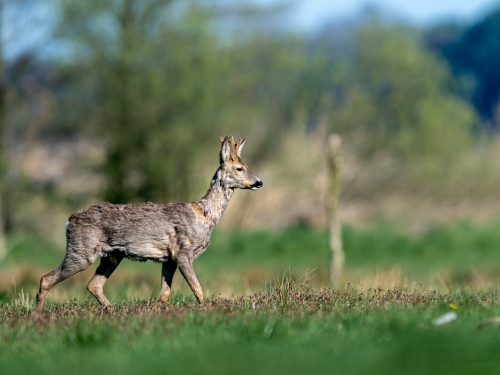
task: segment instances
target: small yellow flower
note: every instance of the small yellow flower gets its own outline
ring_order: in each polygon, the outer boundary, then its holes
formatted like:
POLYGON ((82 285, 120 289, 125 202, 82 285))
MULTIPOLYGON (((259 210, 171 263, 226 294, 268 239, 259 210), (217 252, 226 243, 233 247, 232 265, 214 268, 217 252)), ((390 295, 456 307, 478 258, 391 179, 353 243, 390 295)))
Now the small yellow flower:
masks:
POLYGON ((458 308, 458 306, 452 303, 450 305, 449 303, 449 307, 454 310, 457 310, 458 308))

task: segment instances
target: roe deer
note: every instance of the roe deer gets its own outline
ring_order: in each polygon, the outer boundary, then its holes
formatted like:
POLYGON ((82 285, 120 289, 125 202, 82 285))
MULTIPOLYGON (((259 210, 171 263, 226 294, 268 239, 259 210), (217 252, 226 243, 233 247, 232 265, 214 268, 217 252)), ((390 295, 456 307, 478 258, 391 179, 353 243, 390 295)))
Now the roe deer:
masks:
POLYGON ((60 266, 41 278, 39 291, 36 297, 35 316, 41 312, 47 294, 54 285, 86 269, 100 257, 100 264, 88 285, 88 290, 104 308, 112 307, 103 292, 103 286, 123 258, 142 261, 151 260, 162 263, 160 302, 165 302, 170 295, 173 276, 178 267, 199 303, 203 302, 202 290, 193 268, 193 260, 203 253, 209 245, 212 231, 221 218, 236 188, 257 190, 263 185, 262 181, 250 172, 241 159, 241 153, 245 140, 239 140, 235 143, 232 136, 221 138, 220 165, 212 179, 207 193, 200 199, 192 203, 155 204, 151 203, 121 205, 105 203, 91 206, 70 216, 67 223, 66 232, 67 243, 66 254, 60 266))

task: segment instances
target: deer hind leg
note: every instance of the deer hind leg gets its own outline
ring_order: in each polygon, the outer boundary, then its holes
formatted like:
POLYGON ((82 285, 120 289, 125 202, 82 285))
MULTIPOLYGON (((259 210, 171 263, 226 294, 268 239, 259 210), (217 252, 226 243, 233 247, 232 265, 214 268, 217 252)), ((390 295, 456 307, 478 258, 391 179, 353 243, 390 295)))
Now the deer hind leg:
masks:
POLYGON ((203 304, 203 294, 201 286, 196 276, 193 268, 192 263, 189 259, 185 258, 180 258, 182 259, 178 259, 177 264, 181 273, 189 285, 199 304, 203 304))
POLYGON ((112 306, 108 299, 106 297, 103 292, 103 287, 107 280, 111 275, 117 267, 123 258, 123 255, 115 253, 113 253, 106 257, 101 258, 100 264, 97 269, 93 277, 90 281, 87 287, 88 291, 95 297, 102 306, 106 308, 112 306))
POLYGON ((61 265, 49 273, 43 276, 40 281, 40 288, 36 298, 36 304, 34 314, 36 316, 41 312, 46 296, 52 287, 77 273, 87 269, 94 261, 81 257, 70 256, 66 255, 61 265))
POLYGON ((177 264, 170 258, 169 261, 162 263, 161 286, 161 290, 159 302, 162 303, 166 302, 170 296, 173 277, 177 268, 177 264))

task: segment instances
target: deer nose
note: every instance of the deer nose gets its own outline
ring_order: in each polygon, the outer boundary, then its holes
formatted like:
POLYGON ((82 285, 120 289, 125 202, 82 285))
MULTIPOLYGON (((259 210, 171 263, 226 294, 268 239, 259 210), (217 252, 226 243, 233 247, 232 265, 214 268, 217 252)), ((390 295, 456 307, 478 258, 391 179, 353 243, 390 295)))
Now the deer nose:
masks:
POLYGON ((260 180, 259 180, 250 186, 252 190, 256 190, 262 187, 263 186, 263 182, 260 180))

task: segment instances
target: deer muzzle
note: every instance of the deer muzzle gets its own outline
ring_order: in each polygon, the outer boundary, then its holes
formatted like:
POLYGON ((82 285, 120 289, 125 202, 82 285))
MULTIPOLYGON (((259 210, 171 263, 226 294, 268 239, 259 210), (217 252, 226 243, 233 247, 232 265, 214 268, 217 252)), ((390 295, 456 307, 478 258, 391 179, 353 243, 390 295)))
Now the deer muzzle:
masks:
POLYGON ((250 185, 250 189, 255 191, 256 190, 260 189, 263 185, 263 182, 260 180, 259 180, 254 183, 255 184, 250 185))

